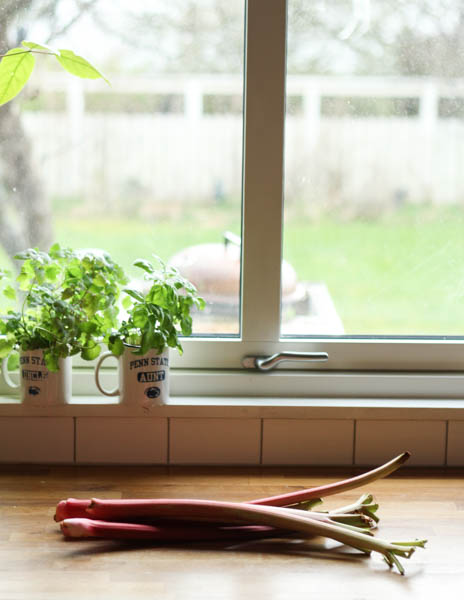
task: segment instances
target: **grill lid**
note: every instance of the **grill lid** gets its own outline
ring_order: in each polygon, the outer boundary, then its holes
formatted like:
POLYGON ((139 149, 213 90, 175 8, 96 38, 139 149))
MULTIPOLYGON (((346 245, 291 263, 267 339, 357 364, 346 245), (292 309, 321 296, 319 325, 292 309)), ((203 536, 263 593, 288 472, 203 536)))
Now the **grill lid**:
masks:
MULTIPOLYGON (((207 243, 187 247, 176 254, 170 259, 169 264, 177 268, 181 274, 194 284, 208 303, 234 305, 238 304, 240 288, 240 270, 241 250, 239 245, 235 243, 207 243)), ((282 263, 282 292, 284 301, 289 299, 297 293, 298 281, 295 270, 285 259, 282 263)))

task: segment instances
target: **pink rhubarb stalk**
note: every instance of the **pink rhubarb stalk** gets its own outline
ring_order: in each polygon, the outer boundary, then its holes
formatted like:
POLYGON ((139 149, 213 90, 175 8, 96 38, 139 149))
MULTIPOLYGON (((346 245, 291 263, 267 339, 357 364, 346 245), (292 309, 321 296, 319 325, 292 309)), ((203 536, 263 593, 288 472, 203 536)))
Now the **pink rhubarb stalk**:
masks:
MULTIPOLYGON (((67 518, 60 523, 61 529, 64 535, 71 538, 97 538, 127 540, 149 540, 161 542, 247 540, 268 537, 276 537, 279 533, 274 527, 254 525, 214 527, 205 527, 201 525, 181 524, 162 526, 157 526, 138 523, 111 522, 84 518, 67 518)), ((279 532, 283 534, 288 535, 288 532, 279 532)))
MULTIPOLYGON (((325 485, 296 492, 266 498, 251 500, 249 504, 277 506, 288 506, 297 505, 306 502, 353 489, 387 476, 400 467, 410 456, 409 452, 405 452, 383 465, 371 471, 349 479, 325 485)), ((58 503, 55 516, 55 520, 59 522, 67 518, 80 517, 84 518, 88 516, 85 509, 90 505, 90 499, 79 499, 69 498, 58 503)), ((129 499, 127 500, 117 500, 121 503, 133 501, 129 499)), ((347 509, 342 512, 350 512, 347 509)))
POLYGON ((130 520, 134 518, 186 519, 190 521, 197 520, 221 521, 240 524, 248 523, 273 527, 277 529, 293 531, 308 537, 316 535, 327 537, 365 552, 375 551, 382 554, 389 565, 396 565, 401 573, 405 573, 397 557, 409 558, 417 546, 424 547, 425 541, 406 542, 393 544, 341 526, 307 517, 311 514, 270 506, 259 506, 250 504, 197 500, 174 499, 170 500, 135 500, 130 503, 121 503, 116 500, 105 500, 93 499, 87 511, 92 518, 107 520, 130 520))
POLYGON ((354 489, 384 477, 390 474, 399 468, 410 456, 410 452, 405 452, 392 460, 377 468, 357 476, 344 480, 300 491, 264 498, 256 499, 248 502, 248 504, 274 506, 289 506, 294 505, 311 500, 325 497, 354 489))
POLYGON ((65 519, 72 518, 84 518, 88 517, 86 510, 90 504, 90 499, 80 499, 68 498, 67 500, 63 500, 58 503, 56 509, 55 515, 54 517, 55 521, 60 522, 65 519))
MULTIPOLYGON (((252 500, 247 504, 257 504, 271 506, 289 506, 296 505, 316 500, 322 497, 329 496, 350 490, 385 477, 400 467, 410 456, 409 452, 404 452, 399 456, 375 469, 348 479, 297 492, 293 492, 256 500, 252 500)), ((84 518, 87 516, 86 509, 90 503, 90 499, 83 499, 69 498, 59 502, 56 508, 55 521, 62 521, 69 518, 80 517, 84 518)), ((121 503, 133 501, 132 500, 117 500, 121 503)), ((350 512, 347 509, 342 512, 350 512)))

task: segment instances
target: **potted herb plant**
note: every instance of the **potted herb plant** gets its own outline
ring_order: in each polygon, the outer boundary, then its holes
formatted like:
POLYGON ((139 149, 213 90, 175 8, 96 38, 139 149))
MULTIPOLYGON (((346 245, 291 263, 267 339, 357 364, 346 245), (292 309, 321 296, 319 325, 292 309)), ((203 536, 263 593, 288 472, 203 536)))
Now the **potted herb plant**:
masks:
MULTIPOLYGON (((74 251, 54 243, 48 253, 31 248, 15 256, 22 264, 17 280, 20 308, 9 309, 1 326, 0 355, 4 356, 14 348, 20 350, 20 376, 23 401, 29 401, 35 404, 51 404, 68 402, 70 395, 71 356, 79 355, 86 360, 93 360, 100 354, 102 341, 117 324, 117 303, 122 285, 127 282, 124 272, 106 252, 93 250, 74 251)), ((9 285, 3 290, 6 296, 13 300, 16 291, 9 285)))
POLYGON ((140 258, 133 265, 144 271, 145 291, 141 291, 132 287, 124 289, 126 295, 123 301, 123 305, 128 315, 108 338, 109 352, 101 356, 97 364, 96 373, 96 382, 99 389, 104 395, 120 395, 122 402, 136 403, 147 411, 151 406, 164 403, 168 396, 169 348, 176 348, 182 354, 181 336, 189 336, 192 332, 192 321, 191 312, 195 309, 202 310, 205 306, 205 301, 199 296, 196 288, 173 267, 168 266, 158 257, 154 255, 154 263, 140 258), (119 388, 112 391, 105 390, 101 385, 99 379, 99 370, 103 360, 112 355, 120 358, 119 379, 119 388))

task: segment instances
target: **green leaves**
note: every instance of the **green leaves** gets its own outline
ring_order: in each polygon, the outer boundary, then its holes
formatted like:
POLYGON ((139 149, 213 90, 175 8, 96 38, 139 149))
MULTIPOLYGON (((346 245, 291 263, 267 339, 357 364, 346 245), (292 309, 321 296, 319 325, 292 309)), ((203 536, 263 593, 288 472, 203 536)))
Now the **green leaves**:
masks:
POLYGON ((62 65, 65 70, 74 75, 83 78, 97 79, 100 78, 104 79, 108 84, 109 82, 100 72, 83 57, 75 54, 72 50, 60 49, 58 54, 56 55, 58 62, 62 65))
POLYGON ((81 78, 88 78, 93 79, 102 78, 105 82, 109 84, 108 80, 88 61, 81 56, 77 55, 71 50, 66 49, 56 50, 44 44, 28 41, 23 41, 21 47, 11 49, 4 55, 0 63, 0 106, 7 103, 19 94, 29 79, 35 65, 35 59, 34 54, 44 54, 54 56, 65 70, 72 74, 81 78))
POLYGON ((52 54, 57 55, 58 51, 51 47, 45 44, 39 44, 35 42, 23 40, 21 43, 23 47, 29 48, 31 50, 41 50, 45 51, 49 54, 52 54))
POLYGON ((144 279, 152 284, 145 295, 135 289, 125 289, 126 298, 130 298, 130 302, 123 301, 123 305, 128 311, 128 321, 123 321, 117 333, 110 337, 111 342, 110 349, 115 348, 118 352, 112 351, 118 355, 122 354, 123 344, 135 344, 139 347, 133 354, 142 355, 153 349, 160 353, 168 346, 176 348, 182 353, 182 347, 179 339, 180 335, 189 336, 192 332, 192 319, 190 314, 192 309, 202 309, 205 305, 204 300, 198 296, 196 288, 175 269, 167 266, 162 260, 154 256, 155 261, 159 264, 157 269, 152 262, 142 259, 135 260, 134 265, 144 271, 144 279), (122 344, 116 345, 118 339, 122 344))
MULTIPOLYGON (((17 254, 15 258, 22 262, 20 273, 16 280, 18 287, 24 292, 22 309, 10 311, 6 320, 0 322, 0 333, 7 336, 4 352, 12 339, 14 345, 24 350, 43 349, 48 368, 56 370, 59 359, 79 354, 86 360, 93 360, 100 354, 101 344, 118 325, 117 318, 118 310, 115 304, 119 297, 121 288, 127 281, 122 268, 114 262, 107 253, 92 251, 76 251, 54 244, 48 253, 33 249, 28 249, 17 254)), ((4 295, 12 299, 15 292, 12 286, 7 285, 3 290, 4 295)), ((0 283, 5 279, 5 274, 0 273, 0 283)))
POLYGON ((4 359, 5 358, 10 354, 14 347, 14 343, 11 339, 6 336, 0 336, 0 359, 4 359))
MULTIPOLYGON (((144 302, 144 296, 139 292, 135 290, 126 288, 124 291, 127 294, 139 302, 144 302)), ((125 306, 125 308, 129 308, 129 306, 125 306)))
POLYGON ((124 345, 122 341, 119 337, 111 335, 109 338, 108 345, 108 349, 116 356, 120 356, 123 354, 124 350, 124 345))
MULTIPOLYGON (((159 266, 140 258, 135 264, 143 271, 150 288, 145 294, 134 288, 124 289, 125 295, 121 303, 127 312, 127 318, 120 323, 118 317, 120 292, 127 279, 122 268, 114 262, 107 253, 99 250, 81 250, 77 251, 54 244, 47 253, 31 247, 17 254, 14 259, 21 261, 21 268, 15 282, 22 292, 22 306, 9 311, 0 321, 0 357, 8 355, 13 348, 25 350, 42 349, 48 367, 53 371, 58 368, 60 358, 80 354, 84 360, 93 360, 101 353, 101 344, 106 343, 111 351, 119 357, 124 351, 124 344, 137 346, 136 354, 144 354, 153 348, 160 354, 167 346, 183 351, 178 337, 192 335, 191 311, 204 308, 204 300, 198 296, 196 288, 175 269, 167 266, 155 256, 159 266)), ((0 285, 3 296, 11 301, 16 302, 16 292, 9 280, 10 274, 0 269, 0 285)))
POLYGON ((35 59, 31 52, 19 47, 9 50, 0 63, 0 105, 7 103, 17 95, 22 89, 28 80, 31 74, 35 64, 35 59))
POLYGON ((93 360, 98 357, 101 351, 101 347, 100 345, 95 343, 96 342, 92 342, 86 347, 82 349, 81 356, 84 360, 93 360))
POLYGON ((133 324, 137 329, 143 330, 148 322, 149 320, 149 308, 144 302, 136 305, 133 310, 131 315, 133 324))
POLYGON ((153 266, 150 262, 143 259, 138 259, 132 264, 137 267, 142 269, 147 272, 147 273, 152 274, 156 271, 155 270, 153 266))
POLYGON ((16 299, 16 292, 12 286, 11 285, 7 285, 9 286, 6 286, 3 292, 5 296, 6 297, 11 300, 15 301, 16 299))

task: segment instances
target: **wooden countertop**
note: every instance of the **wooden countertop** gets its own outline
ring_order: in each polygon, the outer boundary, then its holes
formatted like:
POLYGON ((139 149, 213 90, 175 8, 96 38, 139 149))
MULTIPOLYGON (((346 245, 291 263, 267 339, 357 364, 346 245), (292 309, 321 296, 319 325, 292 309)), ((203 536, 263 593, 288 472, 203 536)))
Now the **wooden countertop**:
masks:
POLYGON ((445 593, 452 600, 462 597, 464 586, 464 470, 417 470, 404 468, 399 473, 360 489, 327 499, 327 508, 343 505, 358 498, 363 492, 373 492, 380 505, 380 526, 376 534, 391 541, 428 538, 428 549, 417 551, 410 560, 404 560, 405 577, 389 569, 380 556, 367 557, 330 541, 271 540, 242 543, 209 543, 162 546, 132 544, 101 540, 65 541, 53 519, 56 502, 67 497, 162 497, 218 499, 239 501, 272 495, 332 481, 358 473, 359 469, 149 467, 43 467, 5 466, 0 468, 0 600, 106 599, 111 598, 176 600, 241 599, 289 600, 312 599, 336 600, 431 599, 445 593))

